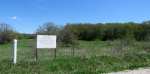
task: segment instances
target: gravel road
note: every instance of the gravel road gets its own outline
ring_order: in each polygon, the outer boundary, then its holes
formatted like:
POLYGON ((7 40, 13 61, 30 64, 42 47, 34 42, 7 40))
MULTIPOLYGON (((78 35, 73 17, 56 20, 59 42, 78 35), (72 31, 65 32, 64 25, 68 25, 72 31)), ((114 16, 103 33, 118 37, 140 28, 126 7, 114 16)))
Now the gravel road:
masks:
POLYGON ((119 72, 107 73, 110 74, 150 74, 150 68, 144 68, 146 69, 142 69, 132 70, 128 70, 119 72))

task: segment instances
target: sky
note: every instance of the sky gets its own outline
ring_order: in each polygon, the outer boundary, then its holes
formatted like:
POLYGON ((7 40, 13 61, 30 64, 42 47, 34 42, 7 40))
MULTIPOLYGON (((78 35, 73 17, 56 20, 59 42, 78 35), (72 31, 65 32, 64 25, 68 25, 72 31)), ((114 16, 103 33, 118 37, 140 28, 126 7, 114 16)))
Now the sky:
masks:
POLYGON ((9 24, 17 31, 23 33, 31 33, 35 32, 38 27, 43 24, 48 22, 52 22, 56 24, 56 25, 60 25, 62 26, 66 24, 67 23, 97 23, 116 22, 140 22, 148 20, 150 20, 150 0, 0 0, 0 22, 9 24))

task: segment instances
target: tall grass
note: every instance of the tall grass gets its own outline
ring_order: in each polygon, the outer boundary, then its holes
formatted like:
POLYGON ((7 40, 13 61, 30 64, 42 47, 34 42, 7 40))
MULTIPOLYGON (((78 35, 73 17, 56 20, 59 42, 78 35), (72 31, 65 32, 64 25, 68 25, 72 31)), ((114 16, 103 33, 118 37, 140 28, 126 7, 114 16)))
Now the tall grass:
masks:
POLYGON ((75 50, 75 55, 72 55, 72 51, 71 48, 66 48, 58 47, 57 50, 57 56, 58 57, 54 58, 53 51, 52 49, 44 49, 38 50, 38 60, 37 62, 33 61, 33 51, 34 47, 33 48, 32 44, 34 45, 33 40, 21 40, 20 42, 19 40, 18 53, 18 63, 15 65, 14 66, 11 62, 11 53, 12 49, 11 48, 12 44, 0 45, 0 57, 1 55, 0 62, 0 74, 97 74, 110 72, 114 71, 118 71, 128 69, 133 69, 141 67, 146 67, 150 66, 150 53, 146 50, 148 50, 148 46, 144 44, 149 44, 149 42, 132 42, 135 44, 129 44, 122 48, 126 51, 124 52, 124 50, 120 53, 123 53, 122 55, 114 55, 114 52, 112 52, 112 48, 115 48, 120 45, 118 41, 79 41, 79 48, 75 50), (125 48, 128 47, 128 49, 125 48))

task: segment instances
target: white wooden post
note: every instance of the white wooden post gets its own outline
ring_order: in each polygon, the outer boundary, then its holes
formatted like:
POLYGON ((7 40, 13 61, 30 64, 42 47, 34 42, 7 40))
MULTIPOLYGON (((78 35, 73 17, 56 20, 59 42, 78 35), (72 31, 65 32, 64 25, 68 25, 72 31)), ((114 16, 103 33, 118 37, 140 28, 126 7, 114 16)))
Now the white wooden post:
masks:
POLYGON ((14 39, 14 43, 13 54, 13 63, 16 64, 17 62, 17 41, 18 40, 14 39))

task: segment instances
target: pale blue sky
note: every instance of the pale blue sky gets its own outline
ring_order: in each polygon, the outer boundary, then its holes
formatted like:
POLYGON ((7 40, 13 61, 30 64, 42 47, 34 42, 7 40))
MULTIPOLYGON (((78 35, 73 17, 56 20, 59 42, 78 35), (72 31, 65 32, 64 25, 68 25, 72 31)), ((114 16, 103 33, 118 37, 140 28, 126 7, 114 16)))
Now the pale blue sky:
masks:
POLYGON ((44 23, 49 22, 53 22, 58 25, 64 25, 67 23, 91 23, 110 22, 131 22, 129 21, 137 22, 141 22, 145 20, 150 20, 150 0, 0 0, 0 22, 4 22, 9 24, 13 26, 16 30, 20 32, 31 33, 35 31, 38 26, 43 24, 44 23))

